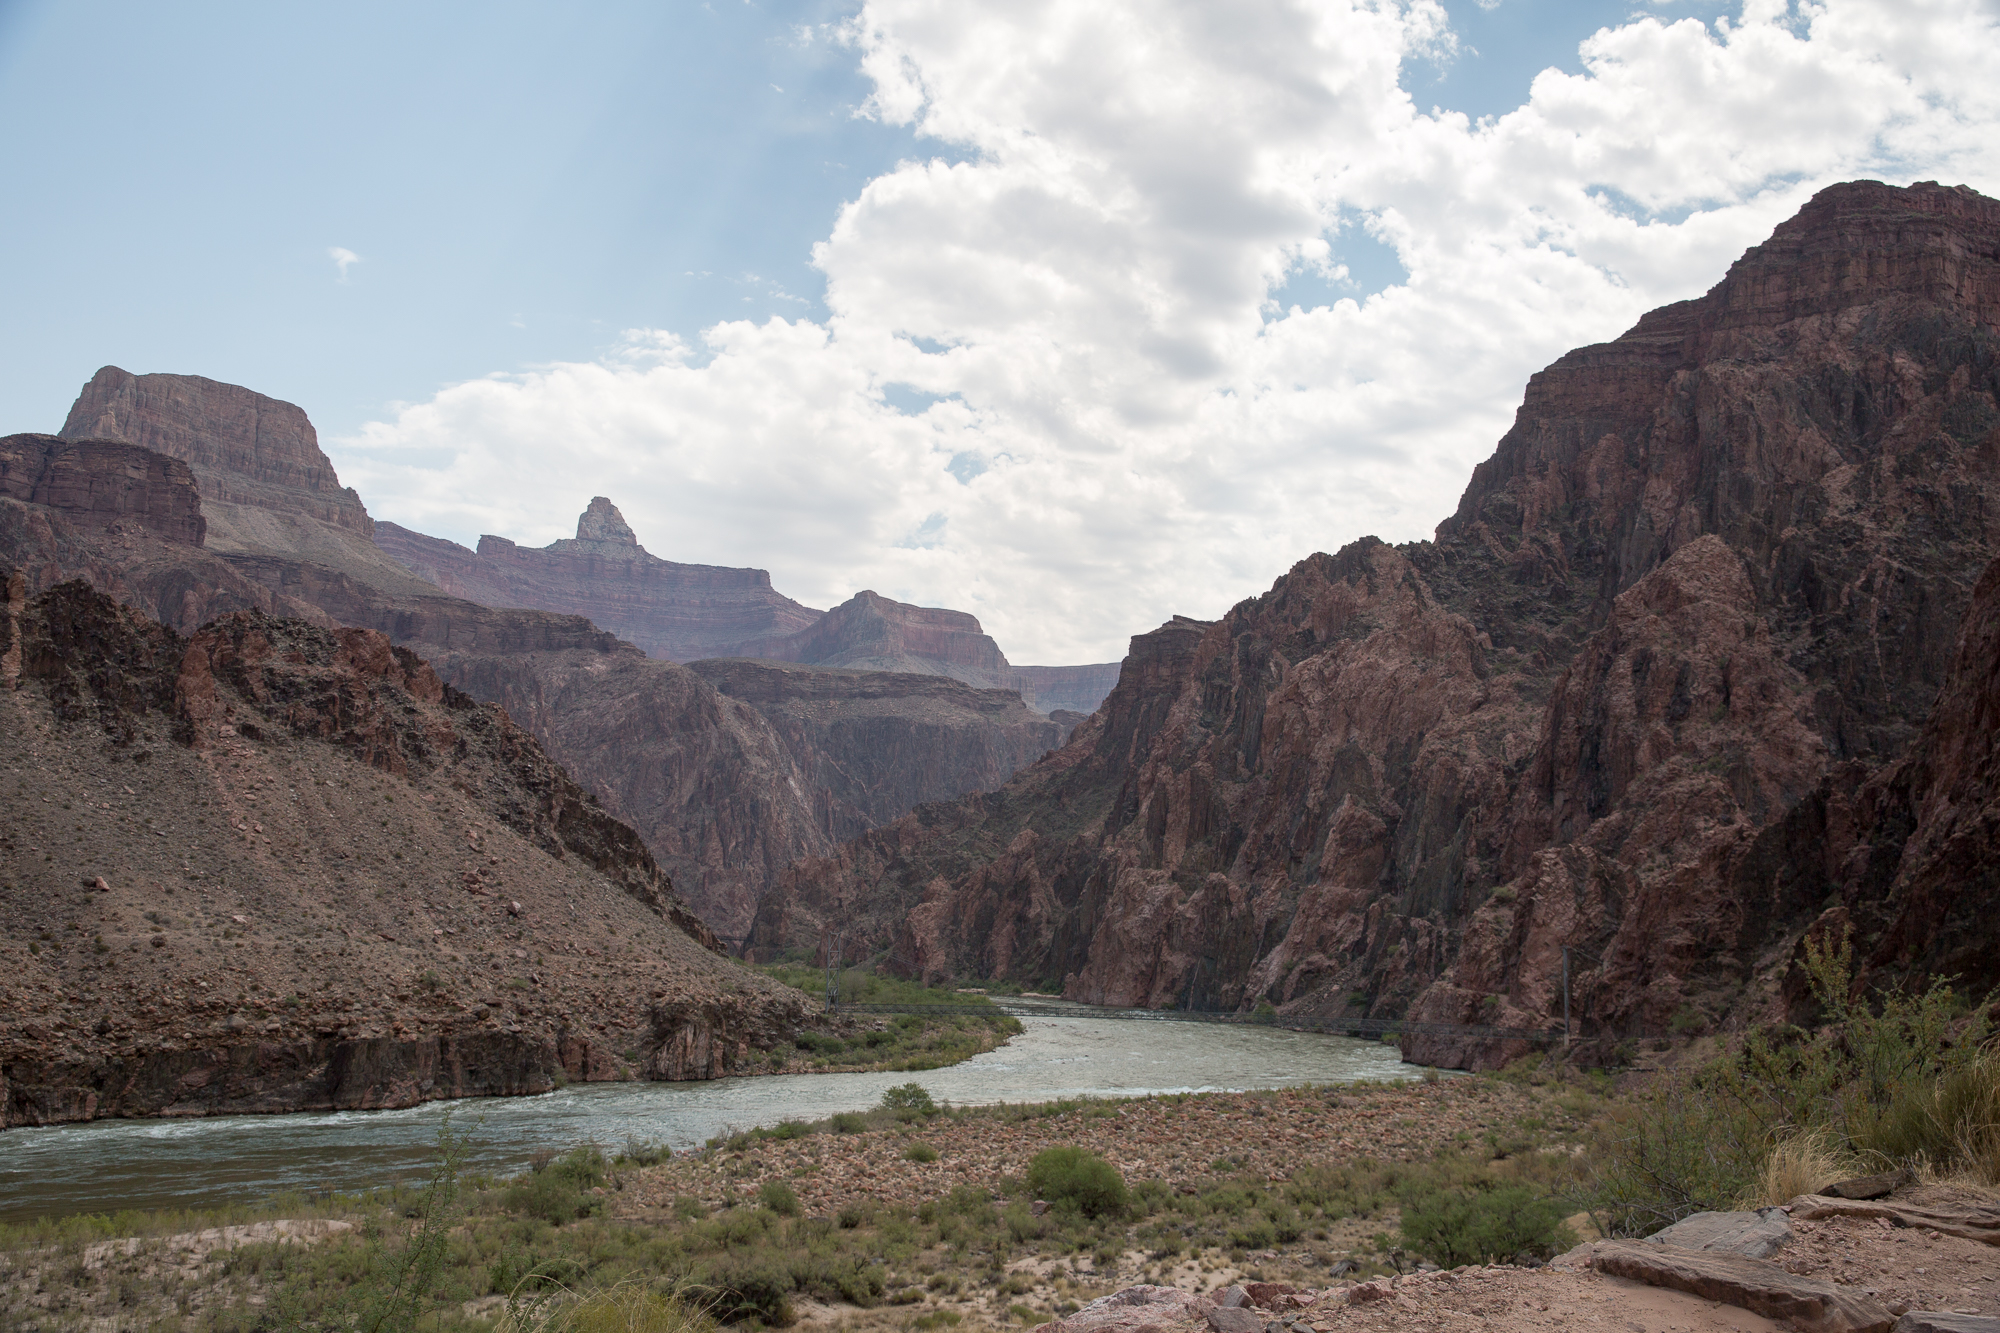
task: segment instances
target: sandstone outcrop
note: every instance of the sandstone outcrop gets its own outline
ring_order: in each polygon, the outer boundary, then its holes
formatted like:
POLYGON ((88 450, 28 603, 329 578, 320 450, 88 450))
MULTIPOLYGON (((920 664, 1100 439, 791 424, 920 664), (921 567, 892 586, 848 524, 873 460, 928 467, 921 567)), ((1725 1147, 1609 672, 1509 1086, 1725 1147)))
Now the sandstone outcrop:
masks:
POLYGON ((655 657, 681 662, 728 653, 747 638, 788 635, 813 623, 822 613, 776 593, 765 570, 676 563, 646 553, 614 504, 596 496, 579 519, 577 536, 542 548, 522 547, 500 536, 482 536, 476 551, 384 522, 375 524, 374 543, 404 566, 452 595, 493 607, 523 607, 581 616, 655 657))
POLYGON ((565 1079, 705 1078, 740 1068, 807 1020, 805 998, 741 970, 684 906, 635 831, 613 818, 500 709, 476 703, 380 633, 235 612, 185 638, 77 581, 29 598, 22 575, 8 574, 0 630, 0 762, 11 796, 0 812, 0 895, 8 920, 0 1004, 0 1126, 122 1116, 407 1105, 428 1098, 541 1091, 565 1079))
MULTIPOLYGON (((1560 1022, 1563 949, 1573 956, 1572 1006, 1587 1037, 1688 1030, 1774 1015, 1795 942, 1837 889, 1885 908, 1861 933, 1863 955, 1927 968, 1992 940, 1979 921, 1984 764, 1992 732, 1978 689, 1992 678, 1972 589, 2000 541, 2000 204, 1963 188, 1856 183, 1826 189, 1702 298, 1653 312, 1617 341, 1571 353, 1532 379, 1515 423, 1433 541, 1392 548, 1371 539, 1307 560, 1213 625, 1179 620, 1134 640, 1116 689, 1064 747, 989 795, 920 810, 790 870, 759 913, 755 941, 768 948, 809 938, 822 919, 864 923, 906 972, 1015 977, 1094 1002, 1236 1007, 1267 999, 1289 1012, 1402 1014, 1444 1022, 1524 1027, 1560 1022), (1898 770, 1905 798, 1854 797, 1874 770, 1933 750, 1947 758, 1898 770), (1870 856, 1894 864, 1872 888, 1855 879, 1870 856)), ((1443 1063, 1487 1063, 1515 1053, 1506 1043, 1419 1040, 1408 1054, 1443 1063)))
POLYGON ((724 695, 755 707, 783 737, 813 797, 821 831, 832 841, 844 840, 902 816, 920 803, 996 788, 1018 770, 1063 743, 1066 727, 1027 708, 1017 691, 975 688, 948 677, 812 667, 759 659, 718 659, 692 663, 689 667, 724 695))
POLYGON ((257 545, 274 536, 271 515, 300 515, 367 537, 372 525, 356 491, 341 487, 305 413, 294 405, 239 387, 194 376, 163 374, 137 375, 106 365, 84 387, 59 433, 66 440, 121 440, 185 462, 197 478, 218 543, 257 545), (239 516, 238 506, 258 512, 239 516))

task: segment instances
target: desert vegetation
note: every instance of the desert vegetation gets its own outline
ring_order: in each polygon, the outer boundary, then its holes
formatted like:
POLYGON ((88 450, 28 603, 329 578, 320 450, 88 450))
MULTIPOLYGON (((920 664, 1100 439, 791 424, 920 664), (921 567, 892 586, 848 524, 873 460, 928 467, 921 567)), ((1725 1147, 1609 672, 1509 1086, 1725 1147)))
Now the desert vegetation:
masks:
POLYGON ((1683 1047, 1679 1066, 1608 1072, 1535 1056, 1493 1074, 1406 1084, 969 1108, 942 1105, 915 1079, 887 1090, 876 1109, 744 1130, 678 1155, 647 1144, 579 1145, 510 1178, 467 1177, 457 1169, 463 1142, 447 1129, 430 1180, 314 1205, 278 1200, 266 1211, 72 1218, 0 1229, 7 1306, 54 1330, 117 1312, 134 1328, 235 1333, 280 1329, 756 1329, 807 1320, 859 1328, 1019 1327, 1044 1322, 1121 1286, 1145 1280, 1198 1288, 1258 1279, 1322 1286, 1340 1277, 1484 1263, 1533 1265, 1589 1235, 1646 1235, 1694 1211, 1780 1201, 1867 1170, 2000 1185, 2000 1091, 1986 1018, 1944 984, 1883 997, 1854 994, 1845 940, 1809 944, 1805 964, 1822 1020, 1683 1047), (258 1221, 309 1218, 338 1229, 313 1237, 257 1234, 258 1221), (231 1224, 239 1239, 195 1254, 186 1237, 231 1224), (1302 1124, 1319 1151, 1291 1152, 1302 1124), (1157 1143, 1178 1155, 1145 1157, 1136 1145, 1157 1143))

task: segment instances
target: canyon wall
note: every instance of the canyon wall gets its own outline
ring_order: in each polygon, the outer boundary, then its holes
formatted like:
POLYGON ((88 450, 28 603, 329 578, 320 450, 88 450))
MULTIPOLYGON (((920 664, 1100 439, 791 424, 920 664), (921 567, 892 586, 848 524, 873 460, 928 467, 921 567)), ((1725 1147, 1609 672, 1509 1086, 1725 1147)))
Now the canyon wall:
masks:
POLYGON ((1121 664, 1112 662, 1066 666, 1016 666, 1011 669, 1033 692, 1036 707, 1052 714, 1060 710, 1087 715, 1095 712, 1116 684, 1121 664))
POLYGON ((746 1067, 809 1020, 803 997, 742 971, 686 908, 636 832, 611 816, 499 708, 474 702, 381 633, 235 611, 186 638, 77 581, 31 596, 21 572, 0 571, 0 766, 14 786, 0 818, 0 900, 8 919, 0 997, 0 1126, 137 1115, 182 1115, 399 1106, 433 1098, 544 1091, 566 1080, 713 1077, 746 1067))
POLYGON ((756 708, 786 741, 816 802, 821 830, 832 843, 896 819, 923 802, 996 788, 1014 773, 1062 743, 1067 733, 1063 725, 1027 708, 1017 691, 975 688, 948 677, 810 667, 756 659, 719 659, 692 663, 690 668, 723 694, 756 708))
MULTIPOLYGON (((144 515, 104 512, 137 499, 105 500, 118 485, 47 487, 24 499, 13 480, 0 498, 0 560, 21 568, 30 595, 77 577, 184 634, 237 609, 380 631, 431 660, 448 682, 485 701, 500 702, 615 813, 636 827, 698 915, 723 934, 742 935, 764 883, 799 855, 826 849, 814 804, 785 743, 755 709, 721 696, 701 678, 672 663, 657 661, 578 617, 489 607, 445 594, 376 547, 364 511, 320 513, 343 495, 301 412, 248 391, 186 376, 132 376, 108 367, 87 385, 69 421, 122 429, 179 450, 147 485, 169 506, 197 506, 206 531, 165 530, 144 515), (211 441, 200 413, 210 407, 222 414, 211 441), (203 485, 240 500, 211 501, 203 485)), ((0 452, 20 459, 18 474, 60 472, 65 449, 108 477, 132 466, 132 444, 15 435, 0 452)))
MULTIPOLYGON (((1573 1005, 1591 1035, 1696 1030, 1779 1013, 1793 948, 1836 888, 1883 902, 1923 900, 1914 864, 1863 890, 1847 864, 1819 883, 1787 868, 1813 817, 1836 820, 1869 774, 1916 754, 1959 654, 1974 585, 2000 541, 2000 204, 1963 188, 1855 183, 1824 190, 1702 298, 1653 312, 1617 341, 1572 352, 1532 379, 1514 425, 1432 541, 1393 548, 1371 539, 1307 559, 1213 625, 1179 620, 1135 640, 1116 689, 1066 745, 992 794, 924 809, 787 871, 753 928, 760 948, 808 939, 823 919, 856 922, 910 974, 1007 976, 1099 1003, 1246 1007, 1264 998, 1295 1014, 1404 1014, 1438 1021, 1532 1027, 1559 1017, 1562 949, 1573 952, 1573 1005)), ((1863 955, 1921 960, 1961 954, 1928 924, 1901 945, 1889 920, 1857 921, 1863 955)), ((1504 1044, 1417 1041, 1411 1055, 1454 1063, 1488 1063, 1511 1053, 1504 1044)), ((1901 824, 1883 816, 1867 844, 1902 867, 1901 824)))

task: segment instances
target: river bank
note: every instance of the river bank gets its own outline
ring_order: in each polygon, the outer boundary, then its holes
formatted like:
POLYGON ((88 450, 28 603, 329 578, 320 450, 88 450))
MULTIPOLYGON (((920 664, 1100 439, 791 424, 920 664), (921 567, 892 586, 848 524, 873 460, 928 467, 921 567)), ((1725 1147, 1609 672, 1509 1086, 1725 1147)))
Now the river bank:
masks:
MULTIPOLYGON (((1205 1288, 1224 1281, 1326 1279, 1340 1261, 1376 1267, 1388 1259, 1375 1235, 1395 1228, 1387 1191, 1397 1171, 1461 1147, 1514 1152, 1574 1130, 1595 1106, 1580 1089, 1482 1078, 1044 1104, 856 1113, 735 1137, 661 1161, 609 1158, 588 1149, 546 1159, 541 1169, 513 1180, 467 1179, 440 1292, 451 1306, 439 1328, 488 1328, 501 1314, 507 1293, 549 1277, 601 1285, 635 1274, 692 1273, 735 1294, 725 1312, 744 1322, 932 1330, 966 1321, 997 1327, 1043 1320, 1136 1279, 1205 1288), (1076 1144, 1118 1163, 1137 1200, 1129 1218, 1088 1219, 1035 1210, 1019 1179, 1035 1152, 1059 1144, 1076 1144)), ((50 1327, 81 1327, 133 1300, 185 1332, 247 1328, 281 1291, 310 1303, 332 1301, 354 1280, 370 1222, 399 1230, 419 1195, 407 1187, 339 1205, 291 1206, 294 1217, 354 1223, 356 1229, 190 1246, 184 1236, 229 1220, 247 1226, 269 1216, 85 1219, 5 1229, 5 1306, 47 1316, 50 1327)))

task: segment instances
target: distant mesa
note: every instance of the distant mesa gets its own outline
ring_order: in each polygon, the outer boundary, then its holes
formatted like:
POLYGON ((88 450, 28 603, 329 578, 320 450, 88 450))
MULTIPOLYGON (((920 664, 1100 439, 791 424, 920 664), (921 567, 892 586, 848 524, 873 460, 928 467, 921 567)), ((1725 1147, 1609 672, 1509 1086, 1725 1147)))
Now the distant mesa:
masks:
POLYGON ((684 663, 710 658, 757 658, 869 671, 946 676, 977 688, 1017 690, 1029 706, 1045 712, 1057 708, 1089 714, 1116 685, 1119 663, 1056 667, 1014 667, 975 617, 965 612, 906 604, 865 590, 828 613, 800 604, 774 590, 766 570, 677 563, 649 554, 611 499, 597 496, 578 518, 577 535, 534 549, 491 534, 481 537, 476 551, 387 522, 376 522, 373 539, 381 549, 409 570, 452 594, 490 606, 530 608, 583 616, 654 656, 684 663))
POLYGON ((401 565, 450 593, 490 606, 535 609, 583 616, 657 658, 681 662, 729 654, 747 638, 788 635, 811 624, 824 614, 775 592, 765 570, 676 563, 648 554, 616 506, 601 495, 579 517, 576 536, 541 548, 523 547, 503 537, 483 535, 476 551, 384 521, 375 525, 376 544, 401 565))

